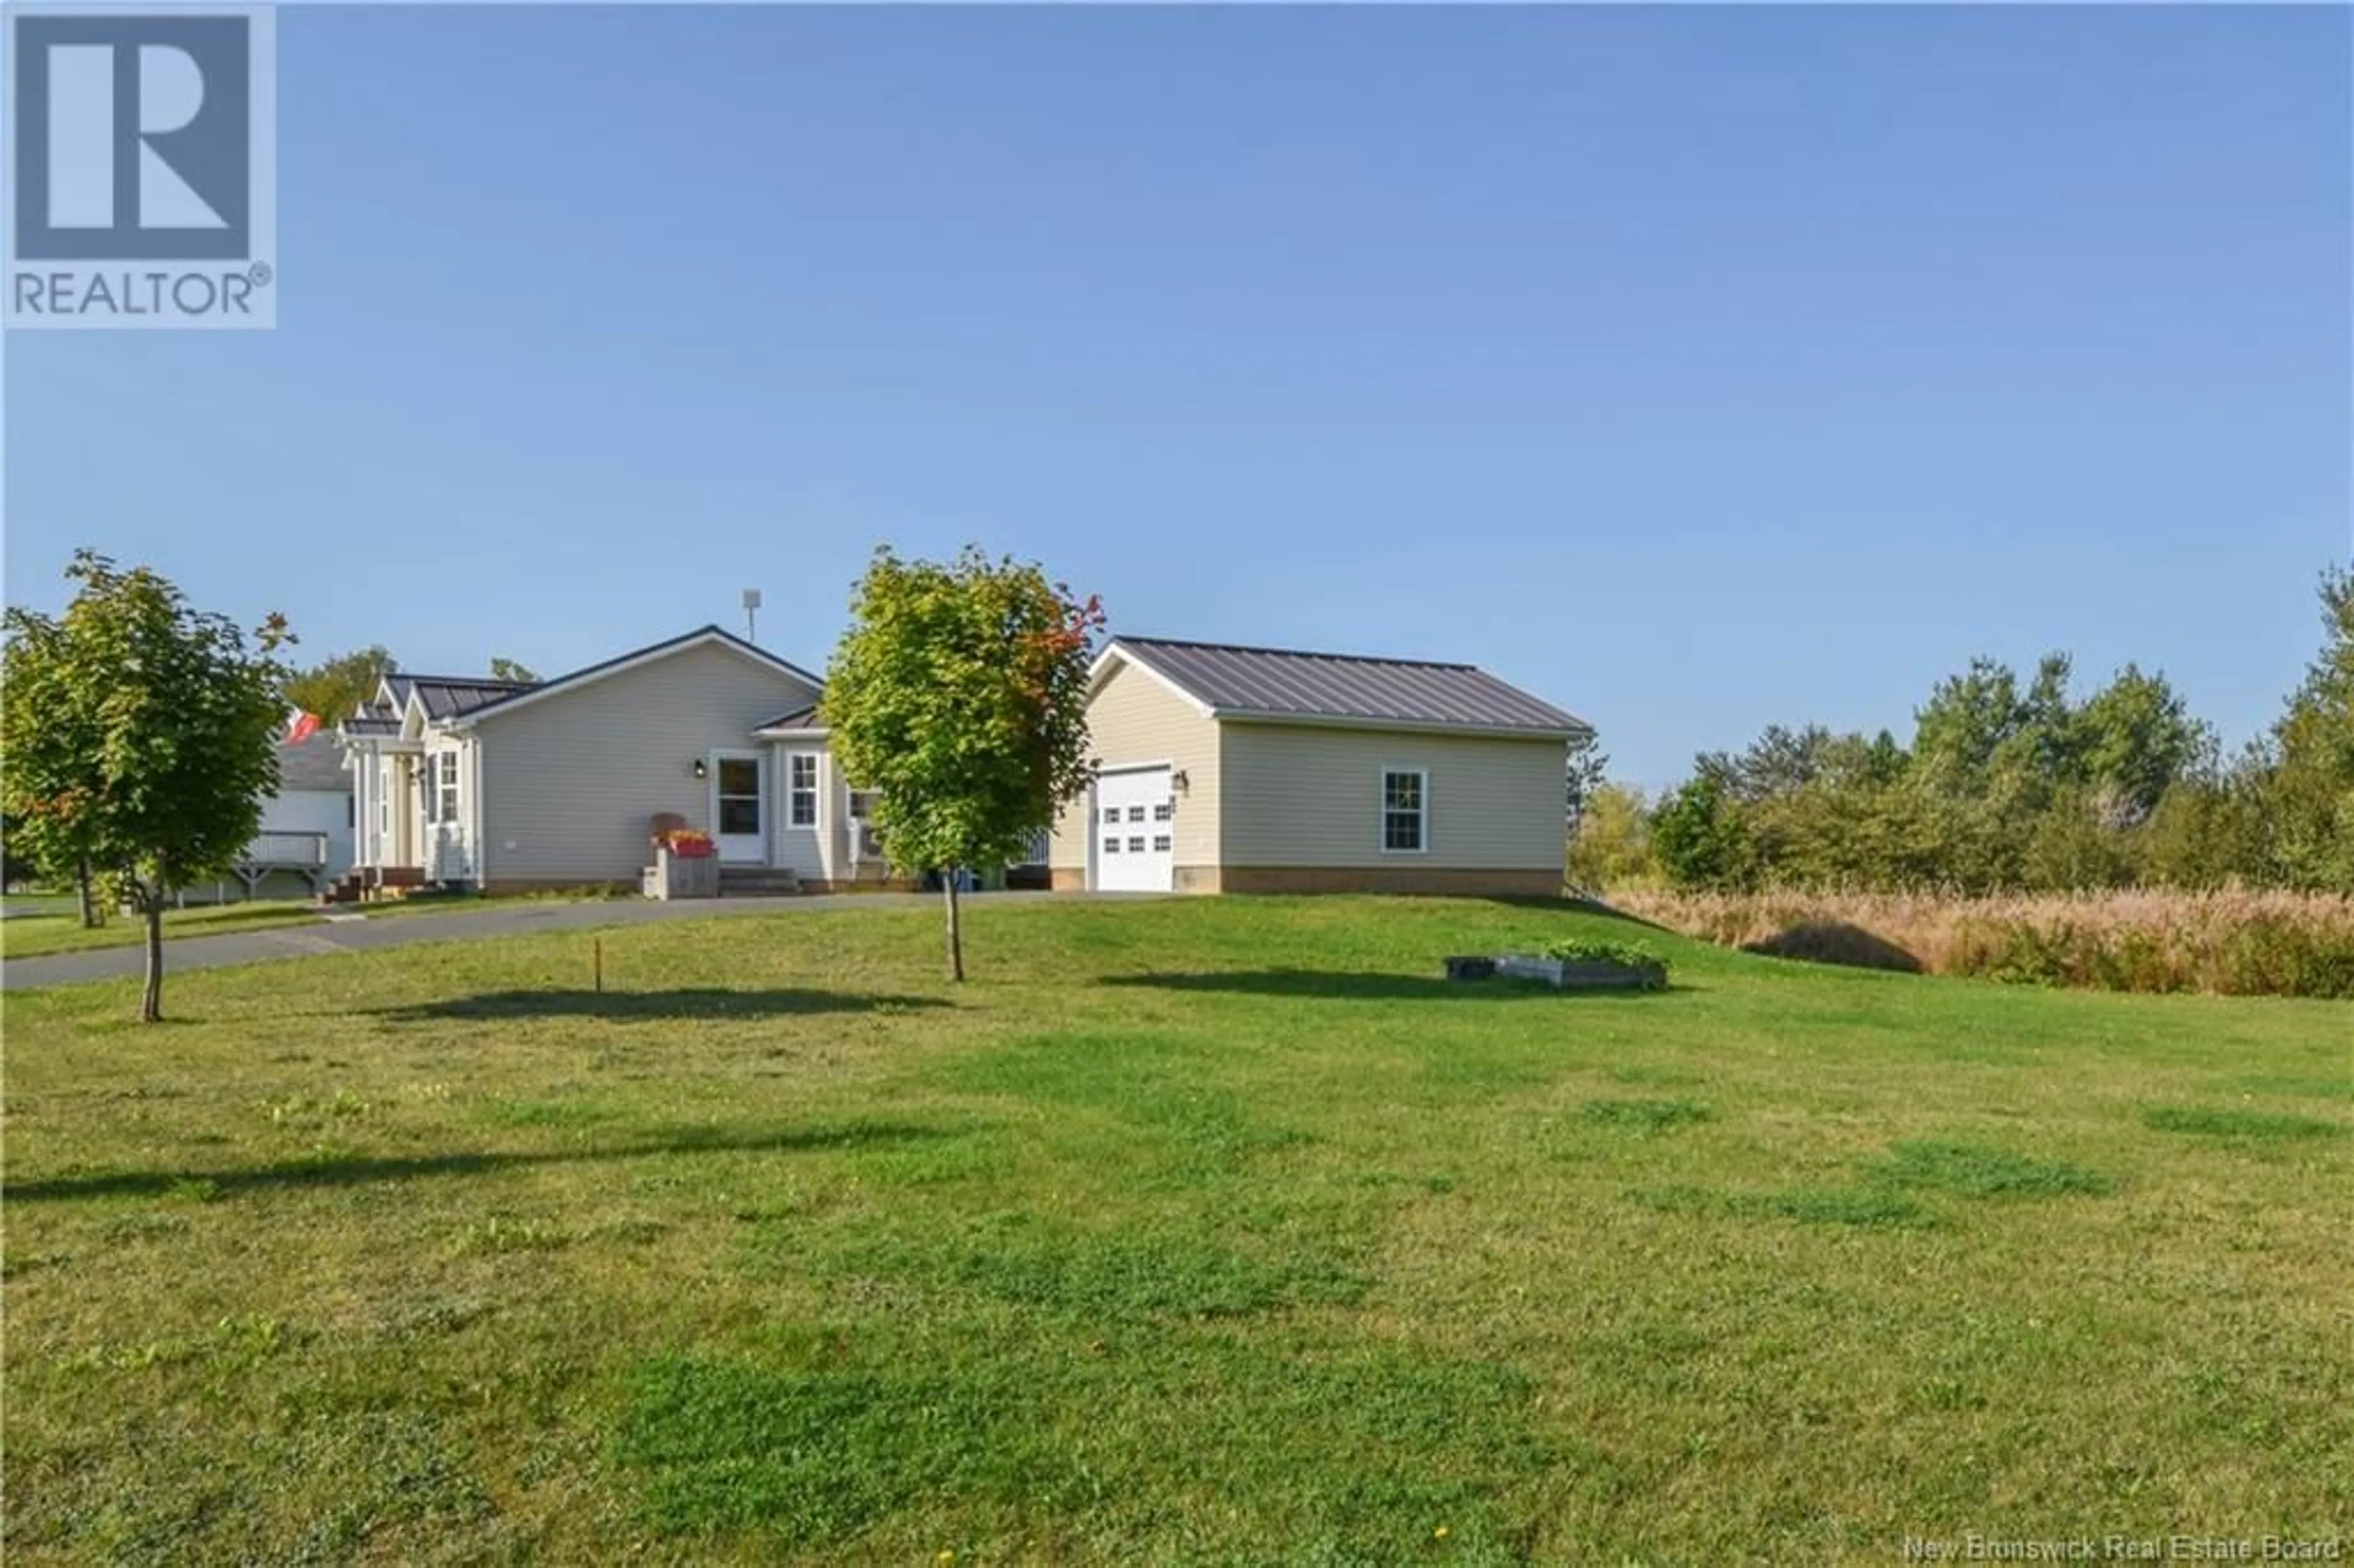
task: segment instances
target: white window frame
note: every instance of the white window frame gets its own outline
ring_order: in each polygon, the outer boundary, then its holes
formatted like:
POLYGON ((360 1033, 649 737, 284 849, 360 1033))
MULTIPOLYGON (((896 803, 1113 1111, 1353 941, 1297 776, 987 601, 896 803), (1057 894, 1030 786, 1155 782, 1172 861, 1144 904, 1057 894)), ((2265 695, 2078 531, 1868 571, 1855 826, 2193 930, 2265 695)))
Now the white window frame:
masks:
POLYGON ((459 818, 460 768, 456 750, 445 750, 436 754, 435 786, 440 814, 437 821, 454 823, 459 818))
POLYGON ((822 788, 820 753, 809 751, 793 751, 787 754, 786 787, 787 827, 799 830, 813 830, 817 827, 822 788), (808 782, 804 788, 798 775, 804 762, 808 768, 808 782), (802 821, 801 810, 805 800, 808 817, 802 821))
POLYGON ((1431 789, 1428 768, 1399 765, 1384 765, 1377 779, 1377 847, 1382 853, 1389 855, 1426 854, 1430 853, 1431 789), (1389 842, 1388 825, 1393 810, 1389 803, 1389 784, 1392 778, 1410 775, 1418 780, 1417 843, 1411 849, 1394 847, 1389 842))

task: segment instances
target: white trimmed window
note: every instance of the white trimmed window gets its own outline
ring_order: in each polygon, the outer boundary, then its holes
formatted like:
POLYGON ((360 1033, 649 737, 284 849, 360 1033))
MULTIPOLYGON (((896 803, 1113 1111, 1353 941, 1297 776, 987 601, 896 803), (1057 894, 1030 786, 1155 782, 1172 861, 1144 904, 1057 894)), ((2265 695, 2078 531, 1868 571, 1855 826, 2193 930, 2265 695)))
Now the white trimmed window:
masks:
POLYGON ((788 758, 789 775, 788 824, 796 828, 815 827, 818 817, 819 786, 819 758, 814 753, 793 753, 788 758))
POLYGON ((459 760, 455 751, 443 751, 438 756, 439 805, 439 821, 454 822, 458 817, 459 760))
POLYGON ((1427 851, 1428 778, 1426 770, 1385 768, 1382 776, 1382 848, 1384 853, 1422 853, 1427 851))

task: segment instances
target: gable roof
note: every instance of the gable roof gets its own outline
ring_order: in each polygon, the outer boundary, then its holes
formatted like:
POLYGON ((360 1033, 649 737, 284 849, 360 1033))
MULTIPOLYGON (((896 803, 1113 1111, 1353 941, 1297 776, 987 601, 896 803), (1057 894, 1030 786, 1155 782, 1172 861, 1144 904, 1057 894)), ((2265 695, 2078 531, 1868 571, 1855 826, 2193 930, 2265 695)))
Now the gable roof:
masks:
POLYGON ((816 705, 806 705, 766 721, 755 726, 755 734, 775 730, 803 730, 818 727, 816 705))
POLYGON ((819 678, 714 623, 615 657, 550 680, 525 686, 512 683, 508 692, 453 715, 454 722, 468 726, 482 716, 503 713, 558 693, 570 691, 653 661, 704 645, 717 645, 817 688, 822 684, 819 678))
POLYGON ((470 676, 446 677, 399 673, 386 677, 386 682, 393 690, 398 709, 404 712, 412 697, 418 701, 429 720, 452 717, 535 688, 543 683, 470 676))
POLYGON ((1122 635, 1115 638, 1101 658, 1121 655, 1197 703, 1211 718, 1334 724, 1354 727, 1447 729, 1565 738, 1592 733, 1585 722, 1471 665, 1284 650, 1122 635))
POLYGON ((350 792, 353 782, 345 766, 343 752, 332 731, 321 729, 296 746, 280 745, 278 755, 280 770, 279 791, 303 790, 350 792))

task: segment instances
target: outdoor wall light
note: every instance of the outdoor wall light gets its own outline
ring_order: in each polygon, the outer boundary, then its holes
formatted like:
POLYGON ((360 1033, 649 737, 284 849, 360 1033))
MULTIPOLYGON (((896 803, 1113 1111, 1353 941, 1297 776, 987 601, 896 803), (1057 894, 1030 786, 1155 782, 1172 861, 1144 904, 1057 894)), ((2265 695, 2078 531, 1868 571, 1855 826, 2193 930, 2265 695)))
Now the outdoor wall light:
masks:
POLYGON ((1172 783, 1173 788, 1181 791, 1189 789, 1189 779, 1187 772, 1182 768, 1174 771, 1172 776, 1172 783))
POLYGON ((706 759, 697 757, 692 761, 691 769, 693 776, 698 779, 707 779, 708 770, 706 759))

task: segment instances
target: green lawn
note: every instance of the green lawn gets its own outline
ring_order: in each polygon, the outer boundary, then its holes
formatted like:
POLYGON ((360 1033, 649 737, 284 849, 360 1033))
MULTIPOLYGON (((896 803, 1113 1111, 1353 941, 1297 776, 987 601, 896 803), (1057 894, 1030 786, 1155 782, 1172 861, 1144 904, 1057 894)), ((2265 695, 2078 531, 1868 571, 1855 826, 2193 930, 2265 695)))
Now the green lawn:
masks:
POLYGON ((2354 1516, 2354 1270, 2344 1231, 2354 1152, 2354 1008, 2335 1003, 2077 994, 1799 966, 1651 938, 1678 965, 1666 994, 1568 997, 1437 980, 1440 958, 1628 929, 1602 917, 1479 901, 1282 900, 969 905, 974 983, 948 991, 930 906, 642 926, 602 933, 609 992, 590 992, 588 934, 448 944, 178 977, 168 1025, 137 1029, 126 984, 7 995, 5 1550, 10 1561, 1045 1563, 1891 1562, 1906 1537, 2336 1536, 2354 1516))
MULTIPOLYGON (((11 959, 140 944, 144 938, 143 922, 137 916, 114 913, 101 927, 84 928, 76 913, 69 912, 12 916, 0 922, 0 953, 11 959)), ((164 922, 165 939, 317 922, 317 906, 305 900, 259 900, 167 910, 164 922)))

